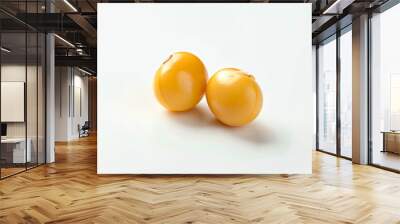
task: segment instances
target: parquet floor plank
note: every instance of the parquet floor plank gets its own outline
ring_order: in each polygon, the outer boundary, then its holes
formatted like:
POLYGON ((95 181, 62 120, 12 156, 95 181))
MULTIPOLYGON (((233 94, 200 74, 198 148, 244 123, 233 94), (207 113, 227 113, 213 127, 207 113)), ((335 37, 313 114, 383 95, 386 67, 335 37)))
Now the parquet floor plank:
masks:
POLYGON ((56 144, 56 163, 42 166, 0 181, 0 223, 145 223, 197 223, 201 224, 218 223, 372 223, 400 223, 400 175, 368 166, 354 165, 349 161, 317 152, 313 152, 313 175, 183 175, 96 175, 96 137, 92 136, 78 141, 56 144))

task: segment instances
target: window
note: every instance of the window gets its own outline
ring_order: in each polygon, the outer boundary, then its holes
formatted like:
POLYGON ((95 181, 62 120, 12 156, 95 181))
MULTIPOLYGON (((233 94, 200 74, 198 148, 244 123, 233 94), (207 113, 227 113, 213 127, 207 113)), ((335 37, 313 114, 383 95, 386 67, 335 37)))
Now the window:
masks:
POLYGON ((371 130, 372 150, 371 148, 370 159, 373 164, 396 170, 400 170, 400 78, 400 65, 399 61, 400 55, 400 34, 398 31, 398 23, 400 20, 400 5, 397 5, 379 14, 375 14, 371 19, 372 51, 371 94, 371 130))
POLYGON ((348 31, 343 31, 343 33, 340 37, 340 123, 340 154, 345 157, 352 158, 352 38, 351 25, 348 31))
POLYGON ((318 149, 324 151, 332 153, 336 153, 336 74, 336 39, 334 37, 333 40, 318 46, 318 122, 318 149))
MULTIPOLYGON (((0 66, 0 89, 1 94, 0 101, 1 133, 2 137, 0 147, 0 178, 4 178, 37 166, 41 164, 45 163, 45 60, 46 56, 45 47, 45 34, 18 22, 11 23, 14 19, 3 13, 0 13, 0 17, 10 22, 12 25, 1 27, 5 24, 0 24, 0 45, 1 49, 0 66)), ((36 1, 32 2, 18 2, 17 13, 40 13, 42 9, 40 6, 44 5, 44 1, 36 1)), ((0 6, 5 6, 13 2, 1 2, 0 6)))
POLYGON ((317 55, 318 78, 317 82, 318 86, 317 103, 318 115, 317 146, 319 150, 350 159, 352 156, 352 26, 349 25, 333 36, 319 44, 317 55))

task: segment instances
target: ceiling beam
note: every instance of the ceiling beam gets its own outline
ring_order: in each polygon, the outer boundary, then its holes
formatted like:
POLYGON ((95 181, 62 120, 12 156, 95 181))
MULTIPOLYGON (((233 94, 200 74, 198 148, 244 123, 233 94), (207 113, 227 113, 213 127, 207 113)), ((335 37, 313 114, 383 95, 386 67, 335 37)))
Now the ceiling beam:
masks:
POLYGON ((97 37, 97 32, 96 28, 95 28, 88 22, 86 18, 79 14, 75 14, 76 13, 72 14, 67 14, 67 16, 83 29, 90 37, 95 38, 97 37))
POLYGON ((97 66, 97 61, 95 57, 87 56, 55 56, 55 65, 58 66, 77 66, 86 67, 90 68, 95 71, 97 66))
POLYGON ((313 33, 319 30, 329 21, 336 16, 320 16, 316 21, 312 23, 312 31, 313 33))
POLYGON ((323 9, 323 14, 342 14, 344 10, 345 9, 354 2, 356 1, 354 0, 337 0, 330 4, 324 11, 323 9))

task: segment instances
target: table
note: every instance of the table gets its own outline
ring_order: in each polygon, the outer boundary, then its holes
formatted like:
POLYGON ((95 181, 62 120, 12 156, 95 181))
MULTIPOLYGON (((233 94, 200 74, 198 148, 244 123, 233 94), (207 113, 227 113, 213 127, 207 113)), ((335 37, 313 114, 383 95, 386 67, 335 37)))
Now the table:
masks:
POLYGON ((6 139, 1 139, 2 148, 1 150, 2 158, 6 160, 7 163, 12 163, 17 164, 22 163, 31 162, 31 156, 32 158, 31 149, 32 142, 30 138, 24 139, 26 138, 4 138, 6 139), (25 155, 25 139, 28 143, 26 149, 26 154, 25 155))
POLYGON ((400 154, 400 132, 398 131, 383 131, 381 132, 383 135, 383 148, 382 152, 390 152, 398 154, 400 154))

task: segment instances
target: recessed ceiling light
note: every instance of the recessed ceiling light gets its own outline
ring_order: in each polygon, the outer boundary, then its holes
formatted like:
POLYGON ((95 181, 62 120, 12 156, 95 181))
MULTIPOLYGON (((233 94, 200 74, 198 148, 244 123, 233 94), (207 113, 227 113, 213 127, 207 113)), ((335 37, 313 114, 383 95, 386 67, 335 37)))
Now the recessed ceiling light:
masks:
POLYGON ((91 76, 93 75, 89 72, 78 67, 78 71, 79 70, 84 73, 90 76, 91 76))
POLYGON ((1 51, 3 51, 7 53, 10 53, 12 51, 4 47, 1 47, 1 49, 0 47, 1 51))
POLYGON ((78 11, 68 0, 64 0, 64 3, 68 5, 73 11, 78 12, 78 11))
POLYGON ((73 48, 75 48, 75 45, 65 39, 60 36, 56 34, 53 35, 68 45, 73 48))
POLYGON ((322 14, 326 15, 327 14, 342 14, 344 9, 353 3, 356 0, 337 0, 331 4, 328 8, 324 10, 322 14))

